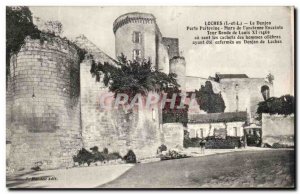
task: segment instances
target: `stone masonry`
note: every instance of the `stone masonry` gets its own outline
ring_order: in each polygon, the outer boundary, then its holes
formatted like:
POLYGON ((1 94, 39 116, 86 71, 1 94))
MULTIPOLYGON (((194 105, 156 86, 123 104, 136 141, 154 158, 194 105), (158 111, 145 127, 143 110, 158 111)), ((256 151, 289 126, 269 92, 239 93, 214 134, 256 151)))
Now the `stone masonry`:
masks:
POLYGON ((29 169, 38 165, 48 169, 62 167, 73 166, 72 157, 82 145, 81 137, 80 116, 79 81, 79 60, 76 50, 66 42, 59 38, 54 38, 49 41, 32 40, 28 38, 18 54, 11 57, 11 75, 8 82, 8 95, 7 120, 8 134, 7 141, 11 142, 8 163, 10 167, 16 169, 25 168, 29 169))
MULTIPOLYGON (((155 155, 157 148, 161 145, 162 133, 159 126, 159 110, 140 110, 129 113, 119 109, 107 110, 100 106, 100 102, 101 96, 112 96, 111 100, 114 100, 113 93, 109 92, 108 88, 104 86, 102 79, 98 83, 90 72, 92 60, 86 59, 81 65, 80 77, 81 105, 81 114, 82 126, 83 144, 86 149, 96 146, 101 150, 106 147, 111 151, 115 151, 120 152, 121 155, 125 155, 129 149, 132 149, 136 154, 139 159, 155 155), (157 112, 155 114, 151 112, 157 112)), ((114 65, 115 61, 104 53, 83 36, 77 38, 77 44, 86 49, 93 57, 96 62, 108 62, 114 65)))

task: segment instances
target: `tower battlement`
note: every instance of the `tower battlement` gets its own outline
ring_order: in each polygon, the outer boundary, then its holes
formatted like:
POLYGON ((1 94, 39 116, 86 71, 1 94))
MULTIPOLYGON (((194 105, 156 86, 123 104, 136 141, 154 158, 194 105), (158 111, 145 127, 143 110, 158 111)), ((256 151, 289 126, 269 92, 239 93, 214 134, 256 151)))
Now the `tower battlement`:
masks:
POLYGON ((154 16, 154 15, 148 13, 132 12, 133 13, 128 13, 120 16, 114 21, 113 26, 113 31, 115 34, 117 30, 124 25, 130 23, 140 23, 144 24, 151 23, 151 24, 156 23, 156 19, 154 16))

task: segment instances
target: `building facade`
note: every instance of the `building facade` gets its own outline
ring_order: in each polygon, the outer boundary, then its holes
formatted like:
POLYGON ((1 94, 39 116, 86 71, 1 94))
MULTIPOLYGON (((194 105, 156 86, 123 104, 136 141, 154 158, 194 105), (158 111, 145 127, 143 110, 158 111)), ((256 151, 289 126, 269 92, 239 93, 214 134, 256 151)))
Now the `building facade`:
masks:
POLYGON ((189 121, 187 126, 187 130, 189 133, 189 137, 192 138, 203 138, 201 139, 211 136, 217 136, 217 132, 221 130, 224 130, 227 136, 237 137, 241 137, 244 135, 243 128, 248 119, 247 116, 247 112, 227 112, 223 113, 214 113, 206 114, 200 115, 202 114, 197 114, 189 115, 189 121))

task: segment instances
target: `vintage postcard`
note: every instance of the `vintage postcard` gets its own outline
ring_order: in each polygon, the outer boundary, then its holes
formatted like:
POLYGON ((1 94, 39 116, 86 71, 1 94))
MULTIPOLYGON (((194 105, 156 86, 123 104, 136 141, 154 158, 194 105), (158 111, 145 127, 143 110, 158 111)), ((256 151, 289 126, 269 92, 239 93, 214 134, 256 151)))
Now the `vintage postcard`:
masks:
POLYGON ((294 51, 294 7, 285 6, 267 7, 221 7, 179 6, 175 7, 159 6, 72 7, 64 6, 6 6, 6 184, 8 188, 131 188, 181 189, 200 188, 280 188, 295 189, 295 146, 294 51))

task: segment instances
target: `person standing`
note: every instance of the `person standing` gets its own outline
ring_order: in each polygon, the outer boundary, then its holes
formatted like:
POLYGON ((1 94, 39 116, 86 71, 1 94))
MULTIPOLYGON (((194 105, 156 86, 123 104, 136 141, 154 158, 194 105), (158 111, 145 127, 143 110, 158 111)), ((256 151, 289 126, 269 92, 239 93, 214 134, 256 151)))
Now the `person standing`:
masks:
POLYGON ((204 139, 202 139, 199 144, 200 144, 201 151, 201 155, 202 153, 204 156, 205 152, 205 148, 206 140, 204 139))

